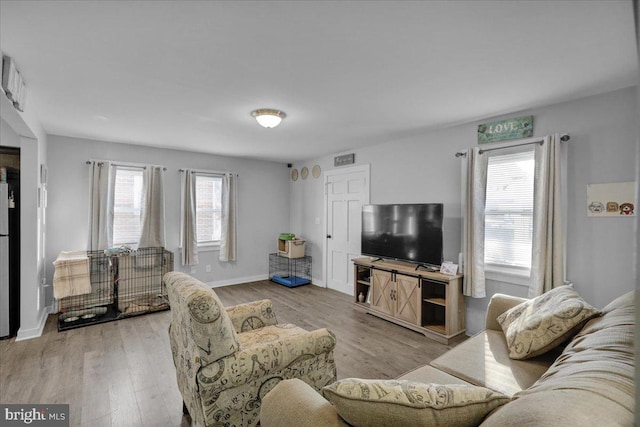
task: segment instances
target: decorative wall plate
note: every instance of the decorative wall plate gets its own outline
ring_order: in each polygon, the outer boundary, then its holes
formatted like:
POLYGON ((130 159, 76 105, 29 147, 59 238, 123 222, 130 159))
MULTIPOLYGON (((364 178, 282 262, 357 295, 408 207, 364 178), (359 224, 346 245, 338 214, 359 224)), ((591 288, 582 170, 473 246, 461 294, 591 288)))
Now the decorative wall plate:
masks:
POLYGON ((321 169, 319 165, 317 165, 317 164, 313 166, 312 171, 312 175, 314 178, 318 178, 319 177, 321 173, 321 169))
POLYGON ((292 181, 297 181, 298 177, 298 170, 294 168, 291 172, 291 177, 292 181))
POLYGON ((302 178, 303 179, 307 179, 309 172, 308 168, 306 166, 302 168, 300 173, 302 178))

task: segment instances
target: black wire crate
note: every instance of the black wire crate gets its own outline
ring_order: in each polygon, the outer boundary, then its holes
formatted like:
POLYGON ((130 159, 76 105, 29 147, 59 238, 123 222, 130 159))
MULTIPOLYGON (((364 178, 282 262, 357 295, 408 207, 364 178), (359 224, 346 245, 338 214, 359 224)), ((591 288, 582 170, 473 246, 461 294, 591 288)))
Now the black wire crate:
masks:
POLYGON ((103 322, 169 309, 167 294, 162 278, 168 272, 173 270, 173 253, 163 248, 141 248, 137 250, 116 252, 88 251, 91 293, 59 299, 58 331, 61 331, 103 322))
POLYGON ((312 261, 311 256, 306 256, 295 258, 291 258, 277 254, 279 253, 273 253, 269 255, 269 278, 275 282, 290 287, 294 287, 311 283, 312 261))

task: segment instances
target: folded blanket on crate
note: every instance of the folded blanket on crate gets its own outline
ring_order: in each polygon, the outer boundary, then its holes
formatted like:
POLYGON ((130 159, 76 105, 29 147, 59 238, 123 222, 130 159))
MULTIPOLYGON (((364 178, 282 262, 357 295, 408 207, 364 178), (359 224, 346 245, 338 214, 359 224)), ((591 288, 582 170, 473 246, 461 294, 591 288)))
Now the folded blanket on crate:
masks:
POLYGON ((89 265, 89 258, 86 251, 77 251, 75 252, 61 252, 53 263, 55 269, 53 281, 54 298, 58 299, 73 296, 87 294, 91 293, 91 289, 89 265))

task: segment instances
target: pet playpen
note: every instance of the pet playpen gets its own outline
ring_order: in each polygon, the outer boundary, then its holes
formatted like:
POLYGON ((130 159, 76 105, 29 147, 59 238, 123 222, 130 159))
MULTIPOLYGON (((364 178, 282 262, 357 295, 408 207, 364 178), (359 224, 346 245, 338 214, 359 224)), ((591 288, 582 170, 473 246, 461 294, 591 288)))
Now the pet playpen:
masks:
POLYGON ((62 298, 58 300, 59 317, 58 324, 58 331, 110 321, 137 315, 169 309, 167 294, 162 279, 165 273, 173 270, 173 253, 163 248, 141 248, 137 250, 125 251, 87 251, 88 265, 91 289, 90 293, 62 298))

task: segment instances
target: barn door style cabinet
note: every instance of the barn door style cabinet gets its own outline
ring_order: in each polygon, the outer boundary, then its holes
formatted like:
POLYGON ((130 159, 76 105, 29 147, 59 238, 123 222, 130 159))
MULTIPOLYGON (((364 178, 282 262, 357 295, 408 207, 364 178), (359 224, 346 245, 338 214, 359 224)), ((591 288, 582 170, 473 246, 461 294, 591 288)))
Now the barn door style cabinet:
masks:
POLYGON ((445 344, 449 344, 451 340, 465 331, 465 305, 462 293, 462 275, 451 276, 417 269, 412 264, 387 261, 373 261, 368 258, 359 258, 354 260, 354 294, 356 306, 364 311, 421 333, 428 337, 445 344))
POLYGON ((419 278, 398 273, 391 271, 373 269, 371 273, 373 286, 372 289, 372 299, 371 306, 375 309, 386 314, 414 324, 419 324, 421 311, 418 296, 420 284, 419 278))

